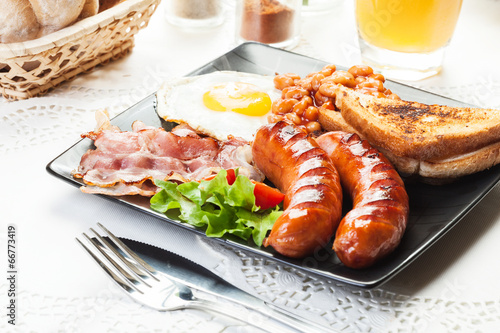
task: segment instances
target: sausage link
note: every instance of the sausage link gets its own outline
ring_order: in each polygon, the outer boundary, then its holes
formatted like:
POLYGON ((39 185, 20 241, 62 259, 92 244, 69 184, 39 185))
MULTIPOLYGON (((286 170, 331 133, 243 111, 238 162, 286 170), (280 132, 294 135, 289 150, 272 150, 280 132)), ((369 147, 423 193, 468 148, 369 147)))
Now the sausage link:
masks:
POLYGON ((366 141, 360 139, 358 135, 344 132, 329 132, 316 139, 320 147, 328 153, 339 174, 342 186, 352 197, 353 208, 342 220, 337 230, 333 248, 341 261, 347 266, 353 268, 363 268, 368 267, 394 250, 399 244, 407 224, 409 211, 409 199, 402 179, 389 161, 366 141))
POLYGON ((326 153, 320 148, 314 139, 310 138, 304 130, 287 122, 282 121, 275 124, 268 124, 259 129, 254 139, 252 151, 255 164, 277 188, 285 194, 284 205, 284 213, 278 218, 273 227, 270 234, 264 241, 264 246, 272 246, 277 252, 288 257, 299 258, 312 254, 317 250, 326 246, 333 236, 341 218, 342 208, 342 191, 338 174, 326 153))

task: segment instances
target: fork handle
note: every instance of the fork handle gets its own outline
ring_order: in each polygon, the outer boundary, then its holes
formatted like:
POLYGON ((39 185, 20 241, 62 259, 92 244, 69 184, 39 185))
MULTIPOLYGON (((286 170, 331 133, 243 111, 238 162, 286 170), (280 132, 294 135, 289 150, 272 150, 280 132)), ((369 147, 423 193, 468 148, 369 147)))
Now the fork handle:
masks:
MULTIPOLYGON (((306 322, 297 318, 292 314, 273 305, 263 302, 266 307, 265 308, 255 307, 248 307, 241 305, 243 308, 247 308, 262 315, 271 320, 266 323, 266 327, 257 326, 259 328, 268 332, 283 332, 285 328, 290 332, 316 333, 321 332, 332 332, 324 327, 310 321, 306 322), (280 323, 282 325, 276 325, 276 322, 280 323)), ((211 301, 211 300, 195 298, 195 299, 186 304, 190 308, 216 312, 251 325, 256 326, 256 318, 251 316, 248 312, 228 304, 211 301)))

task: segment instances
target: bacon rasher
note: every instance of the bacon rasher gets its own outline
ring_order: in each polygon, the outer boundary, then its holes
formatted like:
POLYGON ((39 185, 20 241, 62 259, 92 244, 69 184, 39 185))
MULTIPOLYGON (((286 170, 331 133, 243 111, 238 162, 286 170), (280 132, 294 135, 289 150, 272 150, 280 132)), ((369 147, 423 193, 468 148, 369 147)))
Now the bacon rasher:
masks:
POLYGON ((94 141, 95 149, 90 149, 82 156, 79 167, 73 173, 74 178, 81 178, 87 186, 82 186, 81 190, 86 193, 97 193, 116 196, 125 195, 132 195, 153 196, 159 189, 153 184, 154 179, 181 181, 200 180, 216 173, 222 169, 239 169, 239 173, 257 181, 262 181, 265 177, 258 169, 253 166, 251 150, 249 143, 243 140, 232 138, 222 142, 206 137, 200 137, 193 129, 186 125, 178 125, 170 133, 161 128, 146 126, 142 121, 135 121, 132 125, 132 131, 122 131, 118 128, 109 124, 109 118, 104 114, 96 114, 99 125, 95 131, 81 135, 94 141))

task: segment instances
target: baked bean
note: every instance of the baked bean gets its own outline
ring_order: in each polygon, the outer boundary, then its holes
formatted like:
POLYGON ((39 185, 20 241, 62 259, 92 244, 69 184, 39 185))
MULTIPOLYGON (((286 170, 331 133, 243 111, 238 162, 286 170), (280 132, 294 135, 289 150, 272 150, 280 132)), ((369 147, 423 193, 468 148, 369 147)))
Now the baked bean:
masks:
POLYGON ((378 91, 370 90, 366 92, 368 93, 367 94, 374 96, 378 98, 383 98, 387 96, 382 93, 378 91))
POLYGON ((333 79, 332 75, 328 76, 326 76, 321 82, 322 84, 329 83, 335 83, 334 81, 334 77, 333 79))
POLYGON ((381 74, 377 73, 375 74, 371 74, 369 77, 376 80, 380 81, 384 83, 385 81, 385 77, 381 74))
POLYGON ((306 127, 307 132, 310 133, 318 131, 321 131, 321 126, 319 122, 315 121, 310 121, 312 122, 309 122, 305 125, 306 127))
POLYGON ((336 94, 335 91, 337 87, 337 84, 331 83, 323 83, 319 88, 319 90, 318 91, 324 96, 331 98, 335 98, 336 94))
POLYGON ((332 74, 335 70, 336 72, 336 65, 334 64, 328 64, 324 66, 323 69, 327 69, 331 70, 332 74))
POLYGON ((283 74, 275 76, 273 80, 274 84, 277 89, 281 90, 287 87, 289 87, 295 85, 295 81, 300 79, 300 76, 290 73, 286 73, 288 74, 283 74))
POLYGON ((355 82, 356 86, 360 84, 362 82, 366 81, 366 77, 361 76, 357 76, 356 78, 355 76, 355 82))
POLYGON ((305 89, 309 91, 312 91, 312 77, 306 77, 304 78, 303 78, 298 81, 297 81, 296 85, 305 89))
POLYGON ((284 120, 284 117, 280 115, 272 114, 267 117, 268 123, 275 123, 279 121, 284 120))
POLYGON ((304 102, 305 103, 309 106, 314 104, 314 102, 311 96, 306 96, 303 98, 304 102))
POLYGON ((310 121, 315 121, 318 119, 319 115, 319 111, 317 107, 311 106, 306 109, 304 114, 304 118, 310 121))
POLYGON ((316 105, 320 106, 324 103, 330 100, 329 97, 322 95, 319 91, 314 95, 315 103, 316 105))
POLYGON ((293 109, 292 112, 299 116, 300 117, 302 117, 305 111, 306 110, 302 107, 298 107, 298 104, 296 104, 293 109))
MULTIPOLYGON (((384 86, 383 81, 373 79, 373 81, 374 81, 378 91, 384 93, 386 88, 384 86)), ((371 78, 370 80, 372 80, 371 78)))
POLYGON ((277 114, 284 114, 292 111, 294 105, 298 103, 298 100, 294 99, 278 99, 273 102, 272 107, 272 113, 277 114))
POLYGON ((372 74, 373 74, 373 70, 371 67, 364 65, 356 65, 349 68, 348 72, 352 74, 354 77, 359 76, 368 76, 372 74))
POLYGON ((330 76, 332 73, 336 71, 336 66, 332 64, 331 64, 324 66, 322 70, 318 72, 324 75, 326 78, 326 76, 330 76))
POLYGON ((292 112, 293 113, 287 113, 285 116, 285 118, 292 122, 296 125, 300 125, 302 122, 301 118, 296 114, 292 112))
POLYGON ((306 97, 302 98, 299 102, 294 105, 292 111, 296 114, 300 116, 302 116, 307 108, 314 104, 311 97, 309 96, 304 96, 306 97))
POLYGON ((385 88, 384 87, 382 82, 377 80, 372 79, 368 79, 358 84, 356 87, 361 89, 376 90, 380 92, 383 92, 385 88))
POLYGON ((309 94, 308 90, 305 89, 300 87, 294 86, 290 87, 288 87, 282 90, 282 97, 286 99, 294 99, 299 100, 308 95, 309 94))
POLYGON ((321 82, 325 77, 326 76, 320 73, 318 73, 313 76, 312 75, 311 85, 313 90, 316 91, 318 90, 321 84, 321 82))
POLYGON ((386 88, 385 89, 383 92, 383 93, 385 96, 385 97, 393 99, 400 100, 400 97, 392 92, 390 89, 386 88))
POLYGON ((320 108, 321 109, 331 110, 335 110, 335 106, 333 101, 328 101, 324 103, 320 108))
POLYGON ((400 99, 397 95, 393 94, 390 90, 384 87, 385 77, 381 74, 375 74, 371 67, 363 65, 352 66, 349 70, 337 70, 334 64, 324 66, 320 71, 308 73, 303 79, 298 75, 289 73, 275 76, 274 81, 275 86, 282 91, 282 98, 274 101, 272 107, 272 114, 268 116, 268 122, 274 122, 285 119, 292 122, 297 125, 304 126, 309 133, 321 130, 321 126, 318 121, 319 115, 321 110, 336 110, 335 101, 336 95, 335 93, 338 86, 342 85, 362 93, 379 97, 385 97, 395 99, 400 99))
POLYGON ((329 77, 328 81, 329 81, 333 83, 337 83, 351 88, 355 86, 354 76, 350 73, 345 71, 340 70, 335 72, 329 77))

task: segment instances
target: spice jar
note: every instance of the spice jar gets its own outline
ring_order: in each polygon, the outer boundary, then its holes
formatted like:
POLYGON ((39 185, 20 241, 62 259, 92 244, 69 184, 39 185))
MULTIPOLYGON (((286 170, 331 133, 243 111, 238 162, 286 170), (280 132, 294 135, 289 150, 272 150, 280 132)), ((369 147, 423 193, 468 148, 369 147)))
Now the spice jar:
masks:
POLYGON ((224 19, 221 4, 221 0, 167 0, 165 12, 166 12, 166 18, 168 22, 174 25, 185 28, 197 28, 214 27, 222 24, 224 19))
POLYGON ((302 0, 238 0, 236 8, 236 37, 239 42, 250 41, 254 41, 272 45, 281 48, 292 48, 298 43, 300 26, 300 12, 302 4, 302 0))

